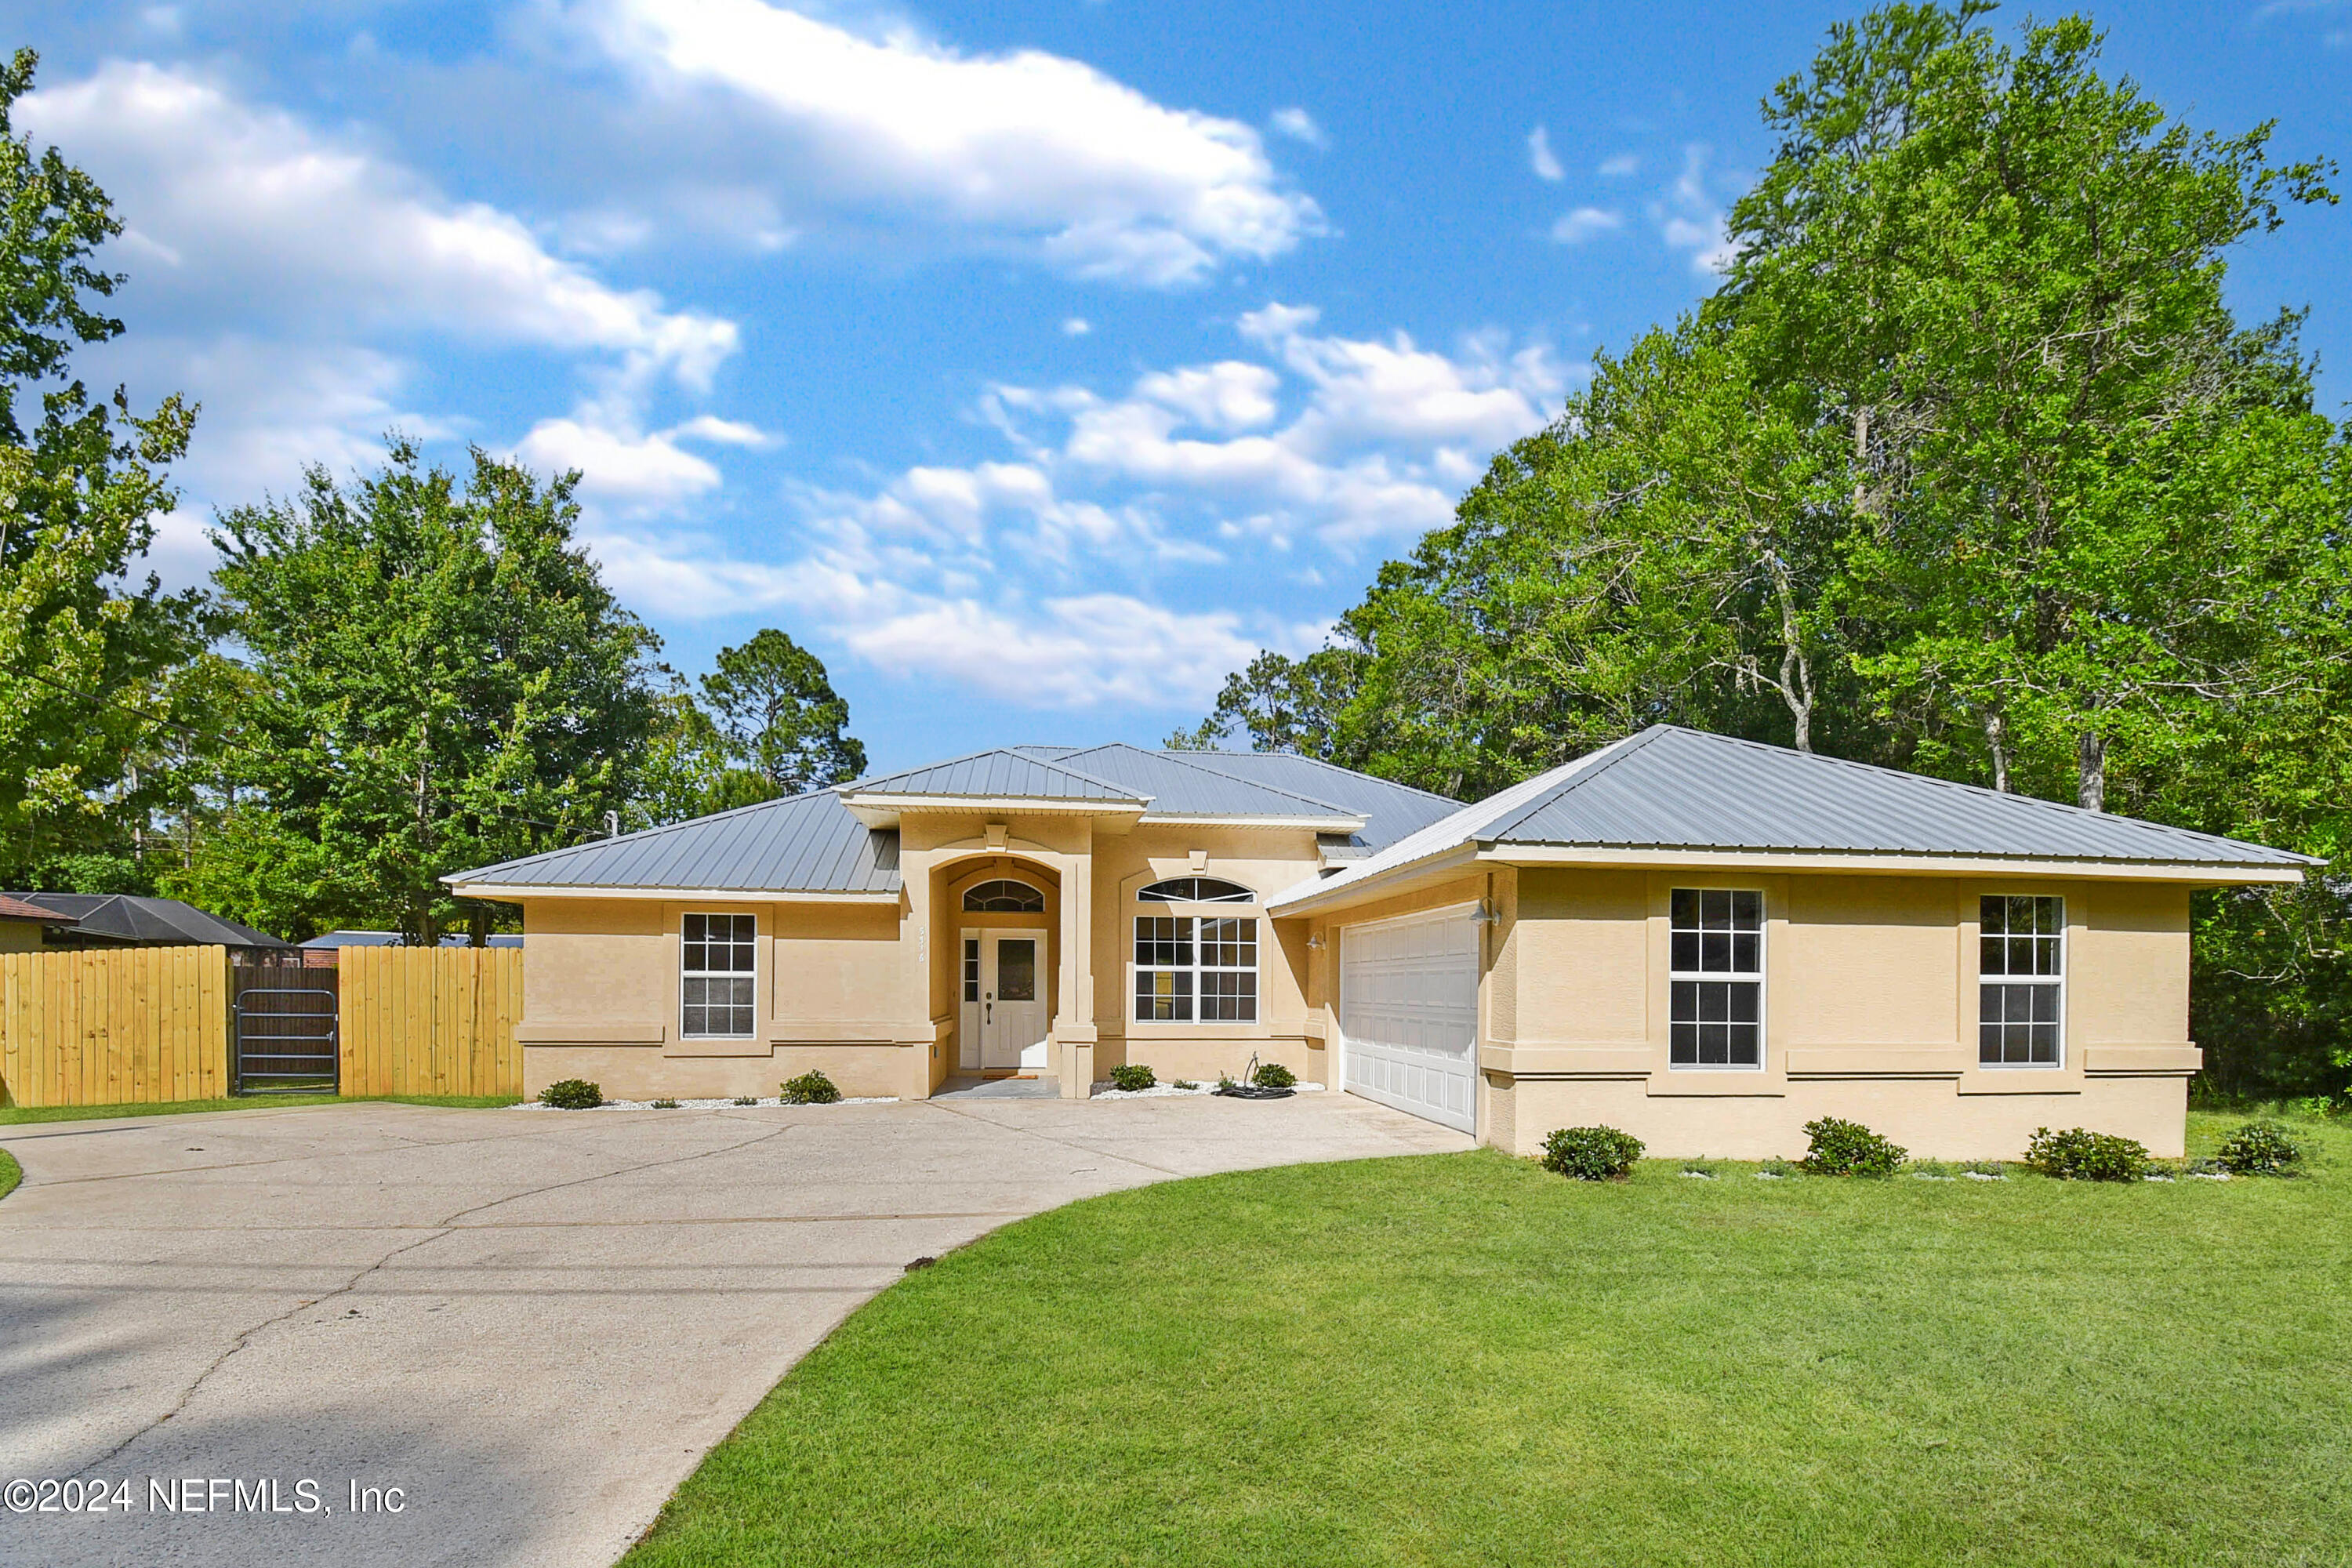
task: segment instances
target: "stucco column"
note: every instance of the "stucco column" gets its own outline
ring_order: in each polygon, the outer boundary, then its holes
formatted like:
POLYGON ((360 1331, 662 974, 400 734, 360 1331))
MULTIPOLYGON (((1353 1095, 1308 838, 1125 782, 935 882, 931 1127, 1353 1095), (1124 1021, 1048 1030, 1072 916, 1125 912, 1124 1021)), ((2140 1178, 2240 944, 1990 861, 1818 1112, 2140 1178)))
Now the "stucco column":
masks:
POLYGON ((1094 979, 1092 952, 1092 824, 1082 826, 1079 846, 1063 865, 1058 926, 1060 973, 1055 1019, 1053 1027, 1064 1099, 1086 1099, 1091 1092, 1097 1030, 1094 1022, 1094 979))

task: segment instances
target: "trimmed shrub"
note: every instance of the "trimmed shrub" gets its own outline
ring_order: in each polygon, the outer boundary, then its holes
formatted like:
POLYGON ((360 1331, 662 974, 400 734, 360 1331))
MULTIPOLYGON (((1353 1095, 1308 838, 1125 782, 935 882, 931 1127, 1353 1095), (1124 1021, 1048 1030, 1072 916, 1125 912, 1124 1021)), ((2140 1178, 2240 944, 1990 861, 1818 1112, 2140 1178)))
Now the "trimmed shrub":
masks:
POLYGON ((1544 1141, 1541 1166, 1570 1179, 1589 1181, 1623 1179, 1643 1155, 1645 1145, 1633 1135, 1605 1125, 1555 1130, 1544 1141))
POLYGON ((2216 1156, 2221 1165, 2236 1175, 2284 1175, 2303 1158, 2303 1151, 2291 1140, 2284 1128, 2273 1121, 2259 1121, 2244 1124, 2227 1136, 2219 1146, 2216 1156))
POLYGON ((2030 1138, 2023 1164, 2052 1179, 2116 1182, 2135 1182, 2145 1175, 2151 1163, 2149 1152, 2138 1142, 2120 1136, 2093 1132, 2079 1127, 2057 1132, 2039 1127, 2030 1138))
POLYGON ((1860 1123, 1834 1118, 1824 1118, 1803 1125, 1810 1141, 1808 1152, 1801 1164, 1810 1174, 1823 1175, 1891 1176, 1902 1166, 1908 1152, 1860 1123))
POLYGON ((1157 1080, 1151 1068, 1148 1065, 1129 1063, 1113 1067, 1108 1072, 1115 1089, 1124 1091, 1139 1091, 1156 1087, 1157 1080))
POLYGON ((1267 1062, 1260 1065, 1252 1076, 1252 1081, 1259 1087, 1272 1089, 1285 1089, 1294 1087, 1297 1081, 1296 1074, 1287 1067, 1276 1062, 1267 1062))
POLYGON ((541 1105, 562 1110, 582 1110, 597 1108, 604 1102, 599 1084, 583 1079, 572 1079, 551 1083, 542 1089, 538 1097, 541 1105))
POLYGON ((779 1088, 783 1103, 814 1105, 835 1103, 842 1099, 841 1091, 822 1070, 814 1069, 782 1082, 779 1088))

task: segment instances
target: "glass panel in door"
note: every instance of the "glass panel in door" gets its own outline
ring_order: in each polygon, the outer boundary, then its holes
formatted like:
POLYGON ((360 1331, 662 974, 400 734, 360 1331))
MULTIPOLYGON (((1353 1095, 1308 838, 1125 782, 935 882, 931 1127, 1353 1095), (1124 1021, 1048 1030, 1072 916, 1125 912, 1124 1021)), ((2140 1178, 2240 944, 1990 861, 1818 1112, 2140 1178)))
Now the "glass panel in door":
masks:
POLYGON ((1000 939, 997 947, 998 988, 997 1000, 1007 1003, 1034 1002, 1036 998, 1036 983, 1035 942, 1034 939, 1000 939))

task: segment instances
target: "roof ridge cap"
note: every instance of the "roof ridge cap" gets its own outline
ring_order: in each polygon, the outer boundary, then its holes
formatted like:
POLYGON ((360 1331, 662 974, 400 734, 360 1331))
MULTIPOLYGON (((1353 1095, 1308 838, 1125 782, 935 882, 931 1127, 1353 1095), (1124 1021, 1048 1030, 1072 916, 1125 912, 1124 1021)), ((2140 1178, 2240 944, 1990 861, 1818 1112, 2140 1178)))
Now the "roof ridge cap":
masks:
POLYGON ((1122 746, 1143 756, 1154 756, 1224 781, 1245 784, 1247 787, 1321 807, 1338 816, 1361 820, 1365 815, 1337 803, 1253 780, 1237 780, 1183 759, 1181 754, 1165 752, 1152 752, 1125 742, 1112 742, 1093 750, 1103 750, 1114 746, 1122 746))
POLYGON ((477 879, 481 872, 509 869, 562 855, 572 854, 610 845, 650 838, 714 822, 810 801, 827 795, 838 795, 845 786, 827 786, 792 795, 783 795, 618 835, 587 840, 576 845, 554 847, 453 875, 467 879, 477 879))
MULTIPOLYGON (((1032 765, 1057 771, 1119 793, 1118 798, 1148 803, 1154 797, 1135 792, 1128 786, 1068 765, 1066 762, 1024 755, 1013 747, 1000 744, 930 763, 920 764, 877 776, 885 780, 950 766, 992 754, 1007 754, 1032 765)), ((835 793, 846 795, 869 787, 870 780, 860 780, 835 787, 835 793)))
POLYGON ((1467 804, 1439 793, 1361 770, 1349 767, 1301 752, 1248 750, 1238 752, 1226 751, 1221 748, 1207 748, 1200 752, 1188 752, 1161 748, 1157 754, 1177 757, 1195 756, 1203 754, 1233 757, 1277 756, 1300 761, 1328 771, 1340 772, 1391 788, 1403 790, 1459 809, 1467 804))

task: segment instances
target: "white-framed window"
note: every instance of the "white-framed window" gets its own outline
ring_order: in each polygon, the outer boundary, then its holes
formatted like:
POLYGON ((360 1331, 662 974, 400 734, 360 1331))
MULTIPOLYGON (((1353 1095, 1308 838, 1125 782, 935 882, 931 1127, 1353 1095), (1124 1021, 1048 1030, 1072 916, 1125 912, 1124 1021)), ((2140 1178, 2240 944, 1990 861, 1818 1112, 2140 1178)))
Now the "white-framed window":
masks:
POLYGON ((749 914, 688 914, 684 916, 681 953, 681 1034, 688 1038, 746 1038, 754 1033, 754 992, 756 977, 756 917, 749 914))
POLYGON ((1257 1016, 1257 921, 1254 917, 1137 916, 1135 922, 1135 1019, 1144 1022, 1255 1022, 1257 1016))
POLYGON ((1763 1065, 1763 898, 1753 889, 1676 889, 1670 895, 1670 1068, 1756 1069, 1763 1065))
POLYGON ((2064 909, 2062 897, 2037 895, 1987 895, 1980 899, 1979 1020, 1979 1066, 2004 1068, 2057 1068, 2063 1061, 2064 909))
POLYGON ((982 958, 980 940, 975 937, 963 938, 961 958, 962 1001, 977 1004, 981 999, 982 958))
POLYGON ((1203 877, 1184 877, 1161 880, 1141 889, 1135 897, 1141 902, 1230 903, 1250 903, 1255 895, 1248 888, 1222 879, 1203 877))

